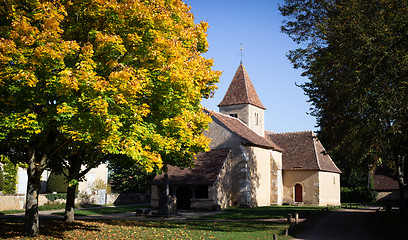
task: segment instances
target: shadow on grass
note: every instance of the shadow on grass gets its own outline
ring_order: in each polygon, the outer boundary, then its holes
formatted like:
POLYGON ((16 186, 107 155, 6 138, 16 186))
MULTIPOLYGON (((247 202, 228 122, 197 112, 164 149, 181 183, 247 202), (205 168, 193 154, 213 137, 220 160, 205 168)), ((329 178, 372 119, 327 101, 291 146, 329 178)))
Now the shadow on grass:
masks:
MULTIPOLYGON (((86 209, 79 209, 75 210, 75 216, 83 216, 100 215, 111 214, 120 213, 133 212, 141 208, 146 208, 146 205, 141 205, 139 206, 112 207, 97 207, 86 209)), ((59 215, 64 215, 64 212, 57 212, 52 214, 59 215)))
POLYGON ((112 225, 138 227, 161 228, 168 228, 166 229, 178 228, 190 230, 194 230, 218 232, 253 232, 271 230, 282 231, 289 226, 284 223, 274 223, 258 221, 241 221, 237 222, 229 221, 136 221, 128 220, 124 221, 112 220, 110 221, 103 221, 107 224, 112 225))
MULTIPOLYGON (((88 223, 84 221, 78 221, 74 223, 66 223, 62 220, 41 219, 40 224, 40 236, 48 238, 55 238, 64 239, 64 233, 69 231, 80 230, 88 232, 91 231, 100 231, 99 227, 88 223)), ((12 239, 27 237, 23 234, 24 228, 24 223, 22 219, 0 219, 0 227, 1 225, 0 234, 0 238, 3 239, 7 238, 12 239)))
POLYGON ((408 233, 408 228, 406 227, 408 223, 408 214, 403 215, 396 211, 387 212, 383 211, 376 211, 360 209, 347 209, 335 212, 327 212, 328 216, 323 215, 314 218, 310 218, 304 221, 295 227, 292 232, 293 236, 303 239, 323 239, 322 235, 327 239, 331 239, 330 237, 338 239, 356 239, 355 236, 358 236, 363 239, 407 239, 408 233))
MULTIPOLYGON (((45 219, 40 221, 40 235, 35 239, 63 239, 67 238, 74 239, 93 239, 97 238, 102 239, 110 238, 115 236, 119 238, 125 237, 132 233, 139 233, 143 232, 144 238, 152 239, 157 233, 168 234, 175 237, 179 234, 193 230, 198 231, 194 233, 203 237, 210 236, 214 233, 228 234, 233 233, 239 234, 239 233, 264 236, 268 236, 274 233, 283 234, 284 230, 289 225, 282 223, 274 223, 255 221, 241 221, 237 222, 225 221, 145 221, 123 220, 103 220, 97 221, 93 220, 79 221, 71 224, 67 224, 62 220, 57 220, 45 219)), ((0 239, 27 239, 22 232, 24 223, 21 219, 0 219, 0 239)), ((193 235, 188 236, 190 239, 193 235)))
POLYGON ((329 209, 326 207, 319 207, 291 206, 274 206, 272 207, 268 207, 246 208, 230 208, 226 209, 224 213, 194 218, 192 219, 212 219, 216 220, 225 219, 235 220, 244 219, 261 219, 282 218, 286 218, 290 214, 295 215, 293 214, 298 213, 301 218, 309 217, 321 214, 324 211, 329 209))
POLYGON ((372 234, 373 239, 406 239, 408 235, 408 212, 402 214, 396 210, 391 212, 381 211, 372 214, 365 224, 366 227, 372 234))

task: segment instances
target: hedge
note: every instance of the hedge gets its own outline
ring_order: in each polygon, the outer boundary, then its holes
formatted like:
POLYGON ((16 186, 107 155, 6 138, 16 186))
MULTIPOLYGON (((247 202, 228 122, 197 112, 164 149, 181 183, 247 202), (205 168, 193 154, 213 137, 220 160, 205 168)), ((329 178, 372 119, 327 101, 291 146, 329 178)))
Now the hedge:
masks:
POLYGON ((55 192, 60 193, 66 193, 67 191, 68 183, 67 183, 64 175, 62 174, 57 174, 53 172, 51 172, 49 177, 47 181, 47 193, 51 193, 55 192))
POLYGON ((345 187, 341 187, 341 202, 346 203, 355 203, 372 202, 376 201, 377 196, 378 194, 373 188, 365 187, 357 187, 351 188, 345 187))
POLYGON ((0 166, 0 191, 2 191, 4 187, 4 178, 2 169, 0 166))
POLYGON ((16 193, 17 175, 19 165, 14 164, 9 158, 4 156, 0 155, 0 162, 2 163, 3 175, 3 190, 2 190, 4 194, 12 194, 16 193))

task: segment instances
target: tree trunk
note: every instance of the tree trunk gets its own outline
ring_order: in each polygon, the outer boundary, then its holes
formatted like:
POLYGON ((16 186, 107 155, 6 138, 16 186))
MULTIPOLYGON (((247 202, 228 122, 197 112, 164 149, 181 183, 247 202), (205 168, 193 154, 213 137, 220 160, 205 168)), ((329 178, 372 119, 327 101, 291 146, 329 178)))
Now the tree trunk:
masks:
POLYGON ((400 165, 398 168, 398 182, 399 188, 400 204, 399 208, 401 213, 404 214, 406 209, 405 208, 405 198, 404 181, 404 172, 402 167, 400 165))
POLYGON ((164 181, 163 190, 160 196, 159 201, 159 212, 165 216, 167 217, 170 215, 169 200, 169 184, 168 175, 167 172, 164 176, 164 181))
POLYGON ((68 186, 67 191, 66 205, 64 217, 65 222, 73 222, 75 221, 74 214, 74 208, 76 193, 76 189, 77 185, 73 185, 75 186, 68 186))
POLYGON ((26 204, 25 211, 25 234, 29 236, 35 236, 39 234, 39 224, 38 201, 38 197, 40 185, 41 176, 41 172, 36 167, 34 160, 34 153, 32 153, 29 159, 29 166, 27 170, 28 177, 27 186, 26 204))
MULTIPOLYGON (((76 193, 76 189, 78 185, 78 183, 74 185, 69 185, 73 183, 69 183, 68 186, 67 191, 66 206, 64 216, 65 222, 73 222, 75 221, 74 214, 75 214, 74 209, 76 193)), ((68 181, 75 180, 79 181, 80 177, 80 172, 82 164, 82 160, 78 153, 74 154, 74 156, 73 154, 69 160, 70 167, 69 165, 67 180, 68 178, 68 181)))
POLYGON ((40 187, 41 177, 42 174, 49 161, 49 157, 48 153, 50 153, 55 141, 58 134, 58 129, 48 131, 47 136, 46 143, 42 143, 43 150, 39 155, 34 147, 39 143, 35 141, 28 143, 28 148, 27 152, 28 160, 27 176, 28 174, 27 185, 26 203, 24 225, 25 234, 31 236, 35 236, 39 234, 39 228, 38 197, 40 187))

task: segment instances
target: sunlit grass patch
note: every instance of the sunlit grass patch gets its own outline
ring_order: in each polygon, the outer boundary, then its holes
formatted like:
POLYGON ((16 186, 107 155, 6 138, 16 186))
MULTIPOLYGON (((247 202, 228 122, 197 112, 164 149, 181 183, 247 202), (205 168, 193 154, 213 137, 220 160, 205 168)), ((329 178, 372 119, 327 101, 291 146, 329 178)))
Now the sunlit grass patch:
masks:
POLYGON ((305 217, 313 215, 318 213, 324 210, 328 210, 328 207, 312 206, 266 206, 268 207, 245 208, 241 208, 233 207, 225 209, 225 212, 220 214, 214 215, 204 216, 196 219, 223 219, 227 220, 236 219, 259 219, 282 218, 287 218, 288 214, 292 214, 299 213, 300 216, 305 217))

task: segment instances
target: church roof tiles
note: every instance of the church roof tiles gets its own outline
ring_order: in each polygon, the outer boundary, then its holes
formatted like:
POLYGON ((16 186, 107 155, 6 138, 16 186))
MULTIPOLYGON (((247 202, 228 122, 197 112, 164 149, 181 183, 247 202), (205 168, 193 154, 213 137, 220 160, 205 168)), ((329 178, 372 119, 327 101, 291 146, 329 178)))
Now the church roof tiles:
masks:
MULTIPOLYGON (((179 185, 185 184, 202 185, 209 185, 214 183, 218 176, 222 168, 225 161, 230 153, 230 149, 218 149, 216 150, 212 150, 208 152, 197 154, 194 167, 182 169, 178 167, 170 166, 168 167, 168 171, 169 183, 179 185)), ((156 176, 151 184, 163 184, 164 174, 156 176)))
POLYGON ((282 152, 283 150, 279 146, 269 139, 261 136, 257 134, 253 131, 243 122, 236 118, 219 113, 215 112, 210 112, 214 120, 217 120, 231 131, 236 134, 248 144, 265 148, 273 149, 277 151, 282 152))
POLYGON ((249 77, 244 67, 241 62, 238 68, 221 103, 218 105, 219 107, 224 106, 244 104, 251 104, 260 108, 266 109, 261 102, 249 77))
POLYGON ((268 135, 270 139, 281 147, 282 147, 284 151, 282 157, 283 170, 317 170, 329 172, 342 173, 326 152, 323 146, 312 131, 306 131, 304 132, 276 133, 265 132, 267 137, 268 135))

